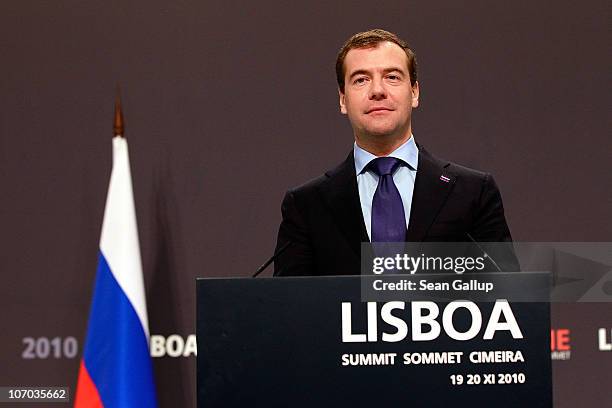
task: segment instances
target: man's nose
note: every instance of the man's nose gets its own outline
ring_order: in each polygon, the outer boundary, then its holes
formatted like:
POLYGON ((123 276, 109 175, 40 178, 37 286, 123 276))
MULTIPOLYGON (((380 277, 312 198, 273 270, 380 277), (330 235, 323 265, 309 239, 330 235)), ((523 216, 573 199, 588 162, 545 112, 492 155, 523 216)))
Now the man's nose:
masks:
POLYGON ((386 89, 382 79, 373 79, 371 82, 370 91, 369 89, 370 95, 370 99, 375 100, 385 99, 387 95, 386 89))

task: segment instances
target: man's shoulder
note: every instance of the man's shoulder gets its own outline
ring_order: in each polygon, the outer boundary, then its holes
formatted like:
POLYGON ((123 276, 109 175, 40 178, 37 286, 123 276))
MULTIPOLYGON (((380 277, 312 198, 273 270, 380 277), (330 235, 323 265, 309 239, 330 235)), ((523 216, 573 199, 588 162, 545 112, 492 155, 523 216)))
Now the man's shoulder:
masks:
POLYGON ((477 180, 484 181, 490 177, 490 173, 464 166, 453 162, 449 162, 449 171, 451 171, 460 177, 470 180, 477 180))
POLYGON ((299 196, 310 195, 322 189, 325 189, 327 185, 337 179, 347 179, 351 177, 355 177, 354 161, 352 151, 345 160, 336 166, 319 176, 309 180, 299 185, 289 189, 288 193, 299 196))
POLYGON ((420 163, 427 163, 443 169, 444 173, 448 173, 455 176, 460 179, 476 181, 477 180, 484 181, 491 177, 490 173, 485 172, 480 170, 468 167, 451 161, 435 156, 424 148, 420 146, 419 151, 419 157, 420 163))
POLYGON ((321 185, 323 185, 329 178, 326 173, 315 178, 314 178, 307 181, 302 184, 293 187, 288 190, 288 193, 299 196, 303 195, 307 195, 313 193, 319 189, 321 185))
MULTIPOLYGON (((333 168, 321 175, 289 189, 287 193, 299 198, 312 196, 329 188, 337 187, 355 179, 355 166, 352 151, 345 160, 333 168)), ((469 167, 444 159, 432 154, 422 146, 419 145, 419 166, 428 167, 428 171, 437 168, 443 174, 453 175, 460 182, 482 183, 487 183, 492 177, 490 173, 469 167)))

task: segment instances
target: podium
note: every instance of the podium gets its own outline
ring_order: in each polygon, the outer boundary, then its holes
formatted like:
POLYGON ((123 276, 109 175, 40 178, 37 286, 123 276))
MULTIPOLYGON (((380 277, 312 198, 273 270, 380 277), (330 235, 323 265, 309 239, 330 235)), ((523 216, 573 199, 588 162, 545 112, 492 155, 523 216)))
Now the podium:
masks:
POLYGON ((364 301, 363 289, 376 278, 361 276, 262 278, 205 278, 197 280, 197 399, 199 408, 237 407, 552 407, 552 395, 550 348, 550 311, 548 302, 536 296, 549 286, 548 273, 530 273, 455 275, 404 275, 418 286, 422 280, 455 285, 454 281, 482 281, 493 275, 498 286, 487 299, 469 300, 476 295, 465 290, 463 299, 439 299, 440 292, 430 293, 426 287, 411 300, 364 301), (521 290, 521 300, 498 298, 521 290))

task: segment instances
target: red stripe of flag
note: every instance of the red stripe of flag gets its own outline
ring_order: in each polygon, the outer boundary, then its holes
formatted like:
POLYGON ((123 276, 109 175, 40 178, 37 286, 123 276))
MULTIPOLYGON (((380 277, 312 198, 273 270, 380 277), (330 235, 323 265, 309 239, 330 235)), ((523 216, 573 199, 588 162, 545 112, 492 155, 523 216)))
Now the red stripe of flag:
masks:
POLYGON ((81 361, 78 379, 77 390, 74 402, 74 408, 104 408, 95 385, 91 379, 83 360, 81 361))

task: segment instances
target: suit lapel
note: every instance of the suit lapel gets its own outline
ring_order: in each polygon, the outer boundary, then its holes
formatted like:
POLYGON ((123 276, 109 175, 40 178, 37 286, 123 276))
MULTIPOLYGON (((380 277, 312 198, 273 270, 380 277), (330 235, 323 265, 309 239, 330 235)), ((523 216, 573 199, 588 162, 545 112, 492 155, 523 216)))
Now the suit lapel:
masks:
POLYGON ((361 242, 369 242, 369 238, 367 232, 362 213, 357 184, 353 153, 351 152, 345 161, 335 169, 326 173, 327 181, 320 186, 319 191, 322 196, 324 201, 330 209, 339 229, 355 253, 359 255, 361 251, 360 246, 361 242))
MULTIPOLYGON (((407 242, 418 242, 423 241, 452 190, 456 179, 455 175, 447 170, 450 163, 440 161, 431 156, 425 149, 419 146, 419 160, 412 201, 407 238, 407 242)), ((362 214, 356 177, 353 153, 351 152, 345 161, 336 168, 326 173, 327 179, 319 188, 319 192, 332 213, 333 218, 344 237, 357 255, 361 253, 361 242, 370 242, 362 214)))
POLYGON ((455 183, 455 174, 450 174, 447 170, 449 164, 438 160, 429 155, 422 147, 419 147, 419 159, 417 172, 413 194, 407 237, 407 242, 419 242, 424 240, 428 231, 449 195, 455 183))

